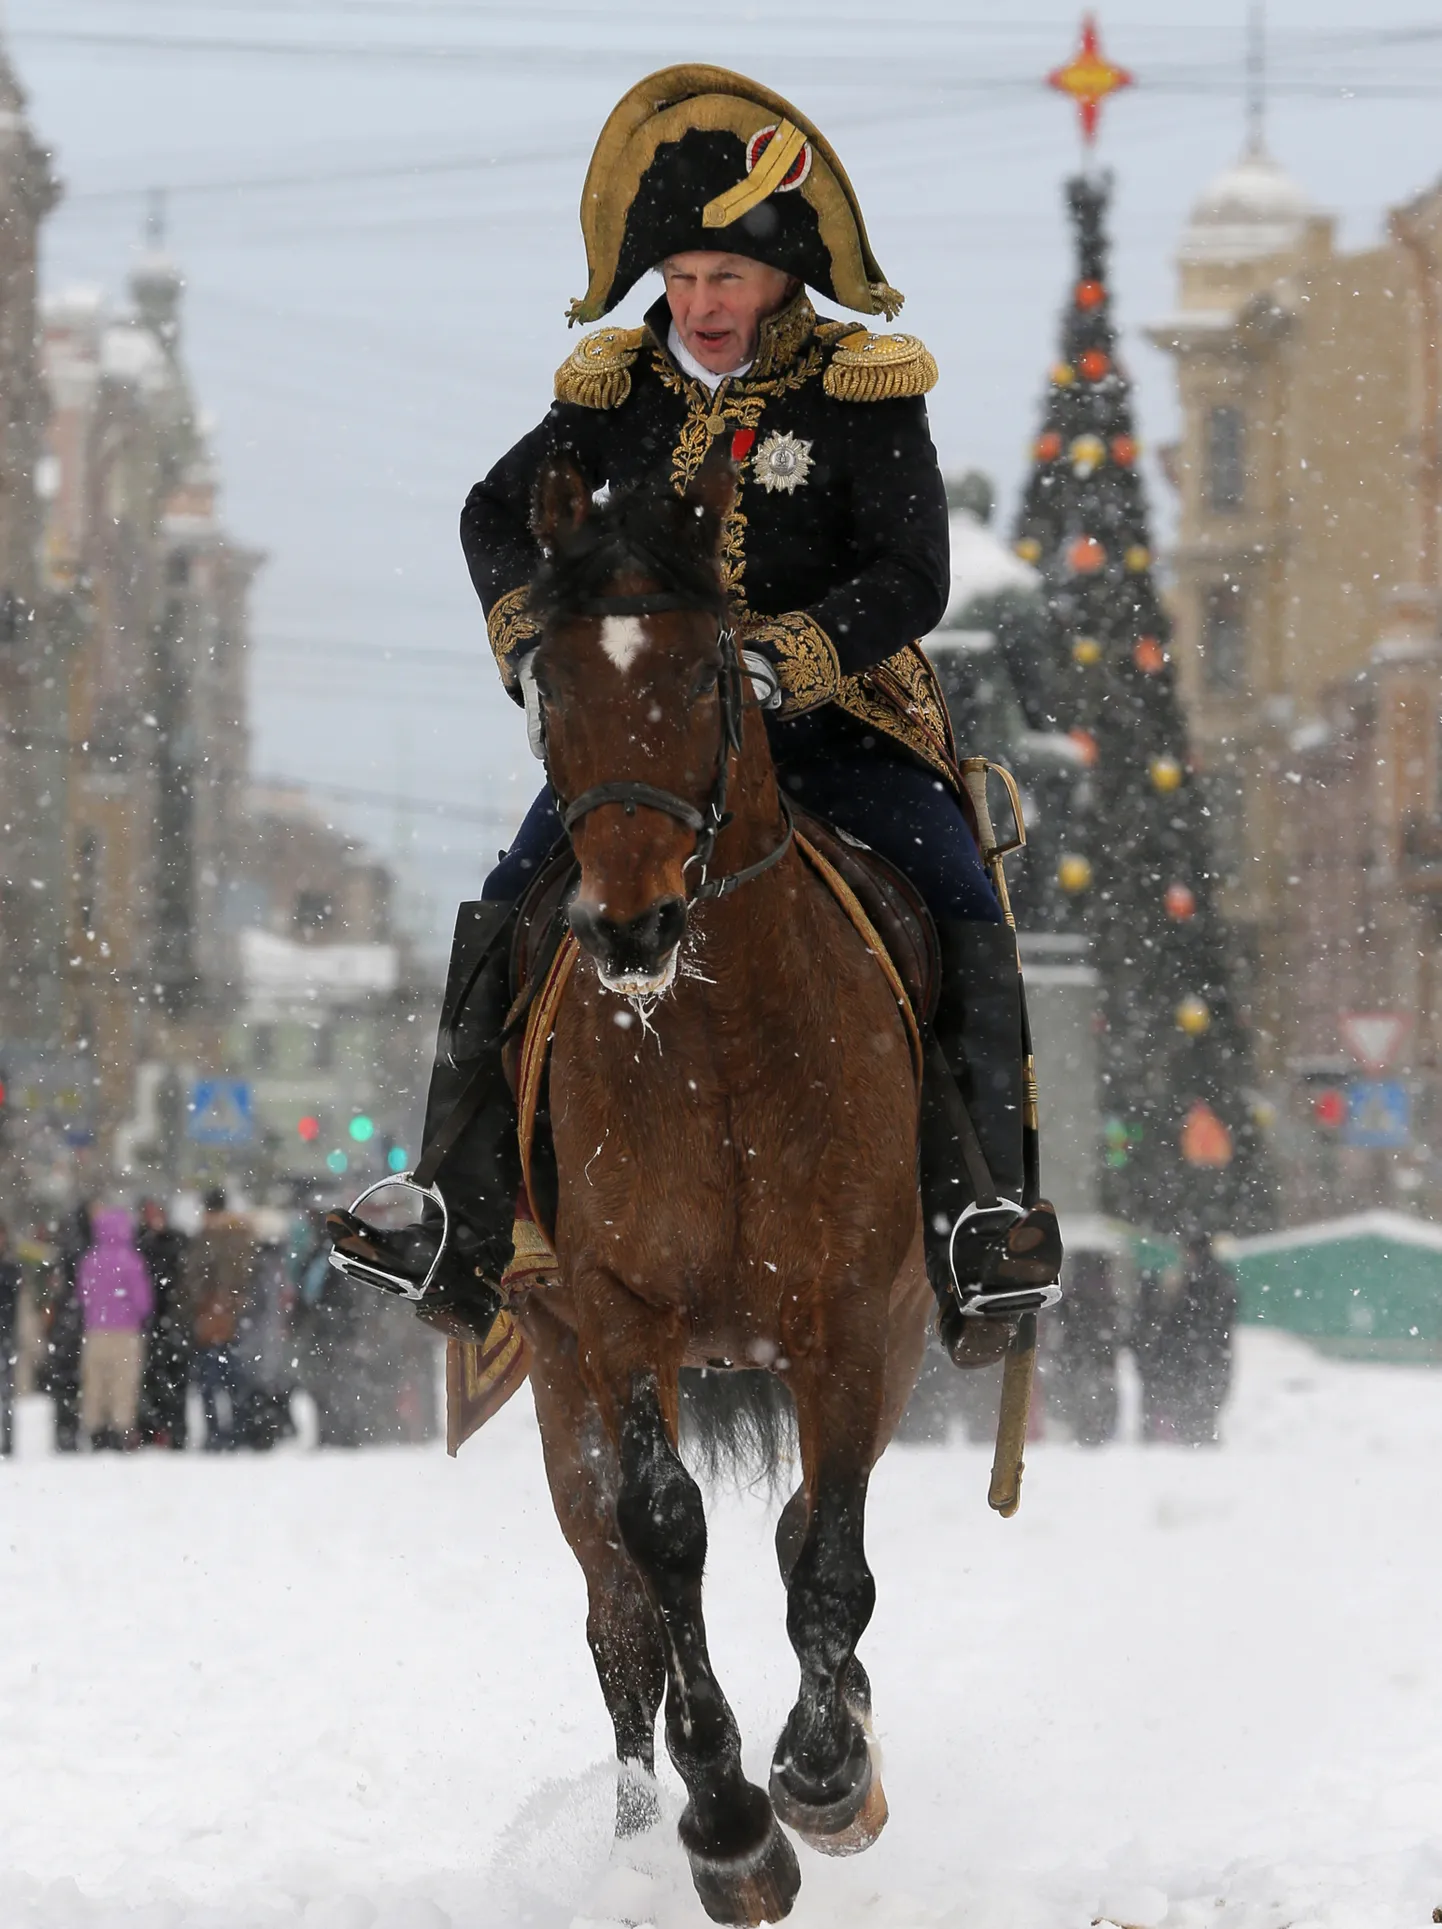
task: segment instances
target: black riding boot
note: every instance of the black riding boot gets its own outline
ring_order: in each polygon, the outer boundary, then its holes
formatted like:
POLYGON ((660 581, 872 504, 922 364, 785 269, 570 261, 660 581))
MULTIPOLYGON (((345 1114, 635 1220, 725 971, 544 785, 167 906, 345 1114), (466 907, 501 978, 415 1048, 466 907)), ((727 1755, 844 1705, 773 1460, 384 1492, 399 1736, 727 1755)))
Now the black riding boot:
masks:
MULTIPOLYGON (((954 1354, 968 1321, 961 1308, 980 1294, 1028 1294, 1056 1282, 1063 1253, 1054 1211, 1048 1202, 1028 1197, 1025 1121, 1025 1029, 1014 933, 1004 924, 938 919, 943 980, 927 1053, 922 1099, 921 1178, 927 1270, 940 1305, 942 1338, 954 1354), (982 1180, 989 1175, 994 1198, 987 1201, 982 1180)), ((1024 1309, 1025 1297, 1009 1308, 1005 1299, 995 1302, 998 1314, 1024 1309)))
MULTIPOLYGON (((483 1341, 501 1305, 500 1279, 511 1257, 514 1217, 521 1176, 516 1106, 502 1066, 501 1048, 510 1001, 510 953, 515 904, 480 900, 460 907, 429 1093, 419 1170, 463 1095, 471 1114, 436 1166, 432 1180, 446 1201, 451 1223, 439 1269, 416 1308, 420 1317, 452 1335, 483 1341)), ((440 1210, 428 1203, 419 1226, 396 1232, 373 1229, 347 1210, 330 1213, 327 1227, 341 1255, 418 1286, 431 1270, 443 1240, 440 1210)))

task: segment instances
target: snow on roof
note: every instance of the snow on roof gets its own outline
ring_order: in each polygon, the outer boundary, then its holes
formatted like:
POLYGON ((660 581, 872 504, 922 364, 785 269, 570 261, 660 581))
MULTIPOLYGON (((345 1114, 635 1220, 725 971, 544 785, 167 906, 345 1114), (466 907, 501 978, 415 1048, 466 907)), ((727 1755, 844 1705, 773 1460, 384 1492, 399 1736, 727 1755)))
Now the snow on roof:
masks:
POLYGON ((1194 206, 1178 253, 1187 262, 1248 260, 1276 253, 1295 242, 1313 208, 1306 194, 1269 154, 1257 146, 1214 178, 1194 206))
POLYGON ((1040 584, 1036 573, 970 512, 959 508, 950 514, 951 590, 939 629, 957 626, 972 600, 1005 589, 1036 590, 1040 584))
POLYGON ((1373 1239, 1393 1244, 1413 1246, 1442 1253, 1442 1227, 1386 1209, 1376 1209, 1345 1218, 1318 1222, 1275 1233, 1238 1239, 1231 1243, 1232 1254, 1241 1259, 1360 1239, 1373 1239))

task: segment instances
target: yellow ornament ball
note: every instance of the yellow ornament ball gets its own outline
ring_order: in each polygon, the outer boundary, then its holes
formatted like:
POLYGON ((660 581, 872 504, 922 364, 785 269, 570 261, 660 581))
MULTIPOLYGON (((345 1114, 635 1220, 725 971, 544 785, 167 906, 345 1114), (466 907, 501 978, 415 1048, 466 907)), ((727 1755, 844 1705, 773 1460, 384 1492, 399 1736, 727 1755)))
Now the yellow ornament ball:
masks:
POLYGON ((1078 854, 1064 854, 1060 860, 1057 871, 1057 879, 1062 889, 1070 894, 1080 893, 1091 885, 1093 874, 1092 865, 1086 857, 1078 854))
POLYGON ((1209 1028, 1211 1021, 1211 1013, 1205 1002, 1197 995, 1188 995, 1176 1006, 1175 1021, 1179 1029, 1189 1036, 1199 1036, 1209 1028))
POLYGON ((1075 372, 1070 364, 1063 362, 1054 366, 1052 372, 1052 380, 1054 385, 1062 387, 1070 386, 1075 381, 1075 372))
POLYGON ((1181 765, 1175 758, 1168 756, 1161 756, 1153 759, 1149 766, 1149 775, 1154 786, 1159 792, 1166 793, 1174 792, 1181 785, 1183 774, 1181 765))
POLYGON ((1069 453, 1075 473, 1084 478, 1088 476, 1106 461, 1106 446, 1098 436, 1085 434, 1074 439, 1070 446, 1069 453))
POLYGON ((1039 561, 1042 553, 1040 541, 1031 537, 1025 537, 1018 540, 1014 546, 1015 553, 1025 562, 1033 564, 1039 561))
POLYGON ((1080 637, 1074 643, 1072 649, 1073 658, 1078 665, 1090 668, 1100 662, 1103 653, 1101 644, 1097 639, 1089 637, 1080 637))
POLYGON ((1125 568, 1132 573, 1140 573, 1148 568, 1151 560, 1151 553, 1145 545, 1135 544, 1127 549, 1124 556, 1125 568))

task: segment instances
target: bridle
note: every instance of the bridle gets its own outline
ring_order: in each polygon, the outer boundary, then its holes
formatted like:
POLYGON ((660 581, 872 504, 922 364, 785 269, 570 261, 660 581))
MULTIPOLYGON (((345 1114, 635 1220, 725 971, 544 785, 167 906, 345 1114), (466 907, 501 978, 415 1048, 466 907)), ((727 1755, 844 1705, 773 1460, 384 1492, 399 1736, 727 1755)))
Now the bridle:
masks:
MULTIPOLYGON (((777 793, 785 826, 781 840, 763 859, 738 871, 711 878, 709 868, 718 835, 732 819, 727 807, 731 759, 741 748, 744 707, 743 670, 736 634, 724 617, 718 619, 718 640, 722 657, 718 688, 721 728, 715 779, 703 809, 676 794, 641 781, 623 780, 595 784, 568 803, 556 794, 564 826, 568 833, 591 812, 606 805, 621 805, 630 817, 639 806, 661 812, 682 823, 695 834, 695 847, 682 869, 699 868, 699 880, 688 894, 688 904, 722 899, 777 864, 791 846, 795 827, 786 798, 777 793)), ((597 597, 569 608, 568 616, 642 616, 700 609, 696 601, 678 593, 662 591, 597 597)))

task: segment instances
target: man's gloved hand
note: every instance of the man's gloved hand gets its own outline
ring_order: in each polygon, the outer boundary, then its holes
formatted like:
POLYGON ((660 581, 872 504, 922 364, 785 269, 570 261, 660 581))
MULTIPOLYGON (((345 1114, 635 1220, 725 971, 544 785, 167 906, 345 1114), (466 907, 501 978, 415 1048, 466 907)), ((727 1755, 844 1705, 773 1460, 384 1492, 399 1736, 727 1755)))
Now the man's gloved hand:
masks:
POLYGON ((533 755, 539 760, 545 761, 545 735, 543 705, 534 672, 534 647, 518 659, 516 666, 516 677, 522 696, 525 711, 528 742, 533 755))
POLYGON ((757 650, 743 649, 741 655, 743 670, 750 680, 754 699, 763 710, 779 709, 783 700, 783 692, 778 669, 769 656, 757 650))

